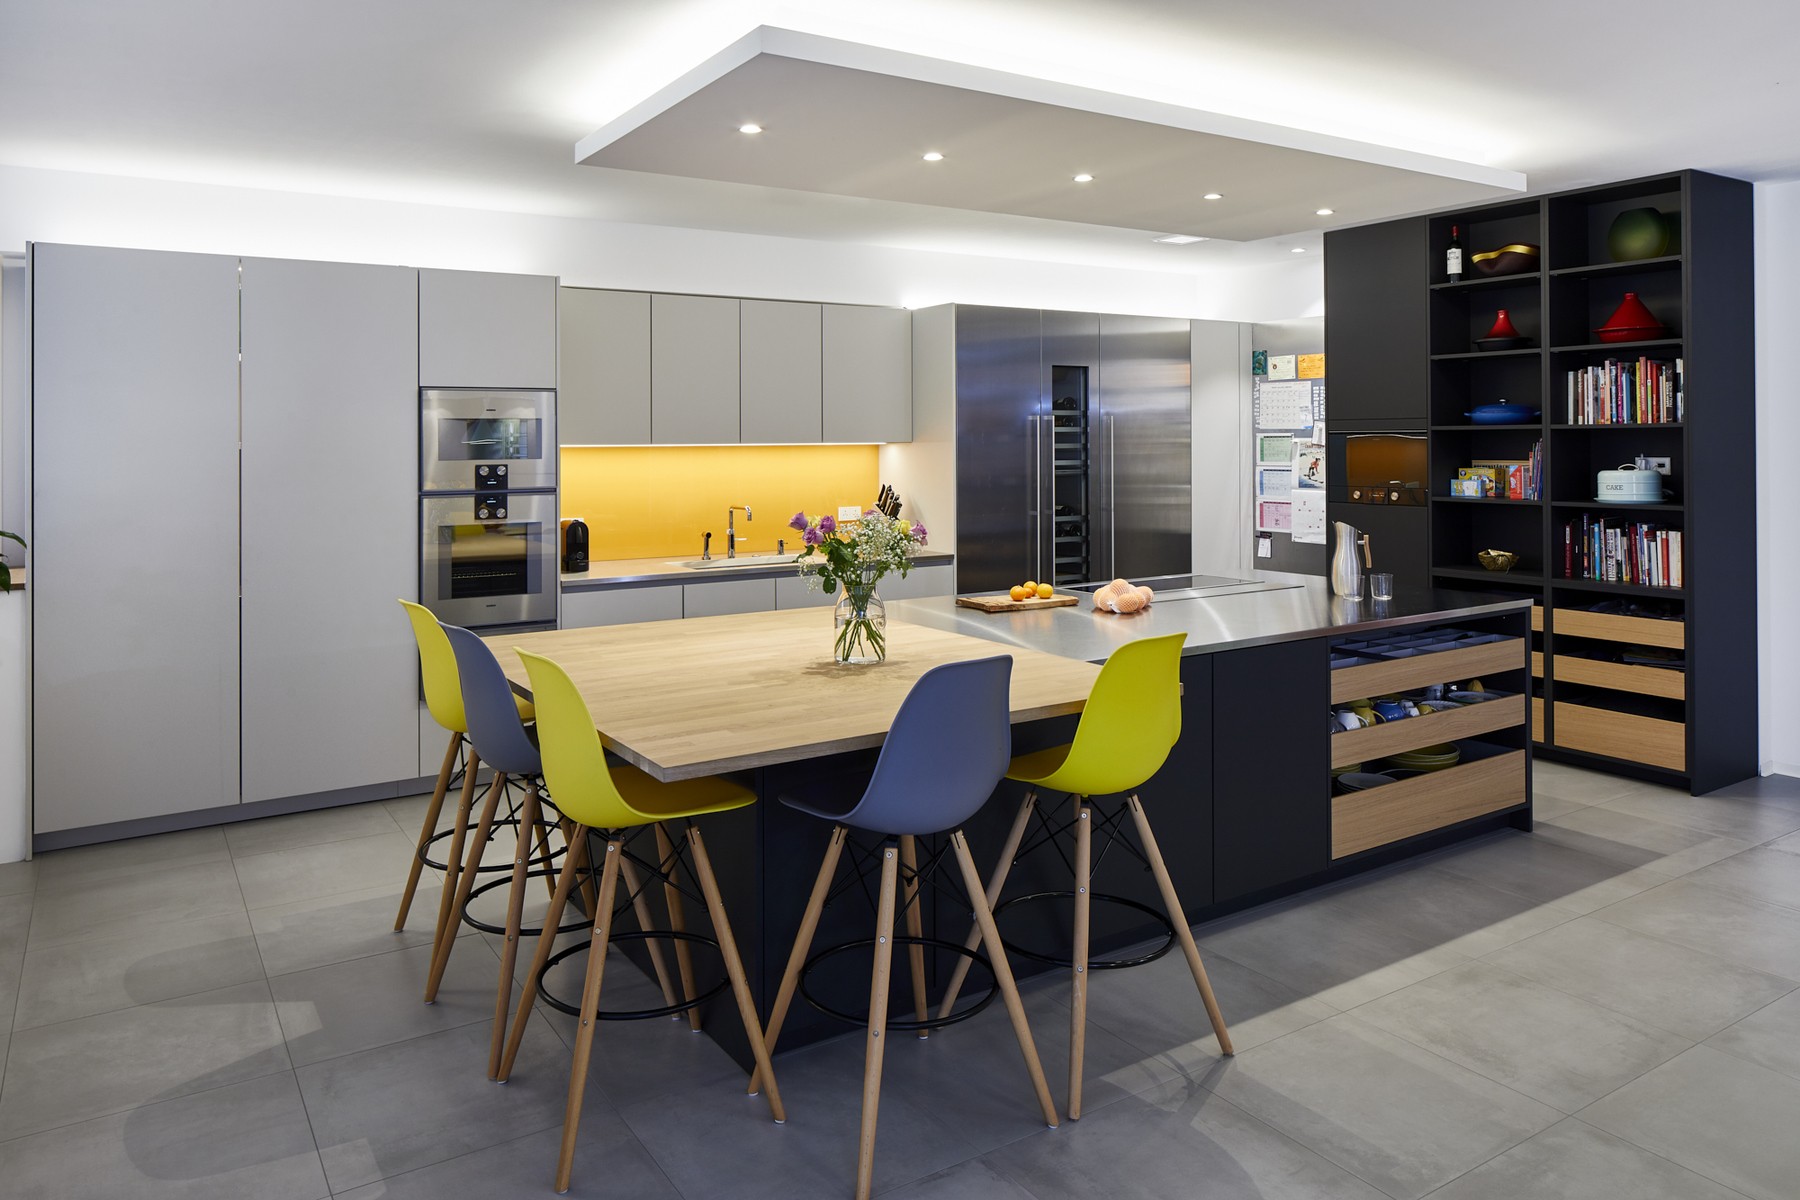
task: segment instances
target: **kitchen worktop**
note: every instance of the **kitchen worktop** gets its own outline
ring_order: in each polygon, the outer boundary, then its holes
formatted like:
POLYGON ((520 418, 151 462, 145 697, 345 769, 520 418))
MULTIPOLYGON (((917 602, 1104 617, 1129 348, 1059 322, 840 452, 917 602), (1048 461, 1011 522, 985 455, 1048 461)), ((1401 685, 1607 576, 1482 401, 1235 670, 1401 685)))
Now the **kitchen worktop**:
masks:
MULTIPOLYGON (((575 591, 635 584, 658 583, 692 583, 715 579, 752 578, 791 575, 796 571, 792 557, 785 561, 749 566, 694 568, 681 565, 684 560, 673 555, 664 557, 592 561, 587 571, 560 574, 560 583, 563 591, 575 591)), ((912 556, 914 563, 920 565, 948 563, 954 560, 954 554, 927 549, 912 556)), ((748 552, 753 555, 767 553, 761 550, 748 552)), ((717 555, 715 561, 725 561, 717 555)))
POLYGON ((1197 654, 1320 637, 1346 635, 1427 620, 1458 620, 1529 609, 1530 600, 1481 593, 1436 589, 1401 590, 1393 600, 1353 602, 1331 596, 1326 578, 1262 571, 1256 579, 1289 587, 1186 599, 1160 599, 1136 614, 1115 614, 1096 610, 1088 598, 1076 606, 993 614, 956 606, 952 597, 898 600, 887 603, 889 618, 1085 661, 1101 661, 1125 641, 1185 631, 1184 654, 1197 654))

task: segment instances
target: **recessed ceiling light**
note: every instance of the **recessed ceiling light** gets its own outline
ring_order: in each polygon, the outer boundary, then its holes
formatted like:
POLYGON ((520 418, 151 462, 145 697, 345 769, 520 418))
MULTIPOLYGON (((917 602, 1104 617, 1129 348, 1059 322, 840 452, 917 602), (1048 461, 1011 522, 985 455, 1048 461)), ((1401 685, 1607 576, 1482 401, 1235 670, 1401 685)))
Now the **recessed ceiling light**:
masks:
POLYGON ((1208 193, 1203 196, 1203 199, 1210 201, 1214 201, 1223 199, 1223 195, 1219 193, 1208 193))
POLYGON ((942 160, 945 156, 940 152, 933 151, 925 153, 922 157, 924 162, 937 162, 942 160))
POLYGON ((1290 252, 1294 254, 1300 254, 1305 253, 1305 247, 1293 247, 1290 252))
POLYGON ((1184 245, 1208 240, 1204 237, 1192 235, 1175 234, 1156 238, 1152 241, 1163 244, 1184 245))
POLYGON ((763 127, 755 123, 746 123, 739 126, 738 131, 745 134, 755 134, 763 132, 763 127))
POLYGON ((1073 176, 1073 181, 1080 183, 1093 182, 1094 176, 1088 173, 1081 173, 1073 176))
POLYGON ((1334 210, 1328 207, 1316 210, 1316 215, 1323 216, 1329 216, 1334 214, 1334 210))

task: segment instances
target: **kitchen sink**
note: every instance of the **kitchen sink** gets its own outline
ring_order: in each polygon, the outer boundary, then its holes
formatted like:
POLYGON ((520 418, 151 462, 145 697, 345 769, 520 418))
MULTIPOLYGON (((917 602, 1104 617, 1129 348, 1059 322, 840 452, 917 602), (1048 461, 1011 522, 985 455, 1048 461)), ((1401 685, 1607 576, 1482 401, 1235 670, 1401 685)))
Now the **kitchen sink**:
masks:
POLYGON ((693 560, 670 564, 696 570, 707 570, 773 566, 793 564, 795 556, 791 554, 763 554, 759 555, 740 555, 735 558, 716 557, 709 560, 693 560))

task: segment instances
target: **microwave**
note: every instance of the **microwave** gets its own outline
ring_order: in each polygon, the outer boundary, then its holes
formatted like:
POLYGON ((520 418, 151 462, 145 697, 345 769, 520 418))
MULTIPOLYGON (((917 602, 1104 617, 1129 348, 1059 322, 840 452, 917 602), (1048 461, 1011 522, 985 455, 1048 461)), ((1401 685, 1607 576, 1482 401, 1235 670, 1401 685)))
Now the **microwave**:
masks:
POLYGON ((557 481, 558 444, 555 423, 555 391, 549 390, 451 389, 439 388, 420 391, 420 491, 427 493, 555 489, 557 481))

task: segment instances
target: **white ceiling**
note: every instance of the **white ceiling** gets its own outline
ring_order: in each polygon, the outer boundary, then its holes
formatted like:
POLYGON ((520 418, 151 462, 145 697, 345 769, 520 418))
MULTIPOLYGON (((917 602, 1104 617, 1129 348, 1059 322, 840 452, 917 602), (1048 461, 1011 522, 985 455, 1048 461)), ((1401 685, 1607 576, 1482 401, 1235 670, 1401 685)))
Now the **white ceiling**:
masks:
POLYGON ((700 62, 763 24, 1391 149, 1526 174, 1534 191, 1691 166, 1752 179, 1800 178, 1800 91, 1790 51, 1800 37, 1800 5, 1723 0, 1700 9, 1687 0, 1642 0, 1624 7, 1530 0, 1484 9, 1417 0, 1358 5, 1301 0, 1201 4, 1186 0, 836 0, 773 4, 720 0, 190 0, 0 0, 0 163, 921 248, 1183 271, 1205 263, 1268 261, 1312 237, 1168 247, 1089 217, 1075 221, 575 165, 572 147, 700 62))

